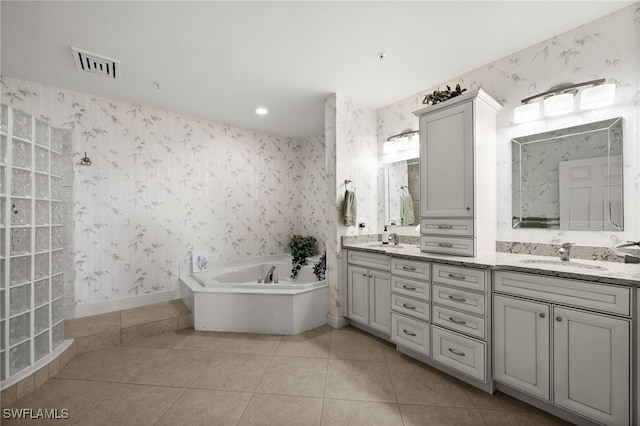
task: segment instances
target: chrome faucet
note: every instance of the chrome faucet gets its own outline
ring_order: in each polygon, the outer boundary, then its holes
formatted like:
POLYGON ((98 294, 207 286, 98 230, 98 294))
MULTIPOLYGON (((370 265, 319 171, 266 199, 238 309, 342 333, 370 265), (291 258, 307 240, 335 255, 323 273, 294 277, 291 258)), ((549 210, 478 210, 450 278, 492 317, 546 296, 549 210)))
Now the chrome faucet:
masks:
POLYGON ((264 283, 272 283, 273 281, 273 277, 276 266, 271 266, 270 270, 269 271, 265 276, 264 281, 264 283))
POLYGON ((571 242, 565 242, 567 243, 563 243, 561 247, 558 251, 559 256, 561 261, 569 261, 570 259, 570 248, 575 244, 571 242))
POLYGON ((389 238, 393 243, 394 245, 398 245, 399 243, 399 236, 395 233, 391 233, 390 235, 389 233, 389 238))

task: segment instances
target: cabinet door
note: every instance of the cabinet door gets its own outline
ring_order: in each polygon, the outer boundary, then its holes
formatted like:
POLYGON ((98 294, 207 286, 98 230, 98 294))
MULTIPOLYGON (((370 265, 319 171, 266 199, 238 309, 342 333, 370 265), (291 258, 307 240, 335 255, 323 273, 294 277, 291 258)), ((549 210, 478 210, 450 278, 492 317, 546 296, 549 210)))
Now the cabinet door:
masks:
POLYGON ((349 265, 348 268, 347 288, 348 306, 348 317, 353 320, 368 326, 369 320, 369 284, 368 269, 357 267, 349 265))
POLYGON ((546 304, 527 301, 503 296, 494 295, 494 372, 495 380, 511 386, 534 396, 548 401, 550 397, 550 328, 549 319, 550 307, 546 304))
POLYGON ((369 323, 370 327, 379 331, 389 334, 391 329, 391 307, 390 274, 370 270, 369 273, 370 286, 369 290, 370 298, 369 323))
POLYGON ((607 425, 629 425, 630 414, 630 321, 566 308, 554 307, 553 329, 554 333, 554 403, 557 405, 607 425))
POLYGON ((420 159, 421 169, 421 217, 474 217, 473 186, 473 116, 472 101, 469 102, 434 113, 425 115, 420 118, 421 155, 420 159))

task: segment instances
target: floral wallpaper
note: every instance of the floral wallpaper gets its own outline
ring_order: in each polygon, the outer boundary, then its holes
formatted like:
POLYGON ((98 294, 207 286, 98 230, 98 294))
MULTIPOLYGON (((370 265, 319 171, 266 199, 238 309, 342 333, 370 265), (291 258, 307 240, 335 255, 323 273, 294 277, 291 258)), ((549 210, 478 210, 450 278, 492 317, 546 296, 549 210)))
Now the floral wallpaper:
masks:
POLYGON ((2 84, 2 101, 44 119, 53 125, 71 129, 73 142, 73 197, 71 201, 73 252, 72 266, 75 272, 72 295, 75 304, 84 304, 176 288, 178 274, 187 267, 191 252, 208 253, 210 259, 222 260, 287 252, 291 235, 305 231, 324 241, 325 195, 323 137, 300 141, 272 136, 249 130, 110 99, 102 98, 4 77, 2 84), (80 166, 79 161, 85 152, 92 160, 92 166, 80 166))
POLYGON ((337 94, 328 98, 325 104, 325 148, 327 163, 327 181, 329 189, 329 204, 334 206, 333 212, 329 212, 328 219, 329 223, 327 235, 327 276, 329 287, 329 314, 338 317, 342 316, 345 302, 346 284, 342 278, 346 272, 342 270, 341 237, 347 235, 378 233, 378 197, 376 129, 376 120, 375 111, 341 94, 337 94), (365 228, 343 226, 342 208, 345 190, 345 180, 353 181, 348 188, 355 189, 357 204, 357 223, 365 223, 365 228))
POLYGON ((570 240, 584 245, 607 246, 618 241, 637 240, 640 232, 640 58, 640 4, 633 5, 474 70, 444 82, 377 110, 378 143, 379 149, 388 137, 409 128, 418 129, 418 119, 411 113, 423 107, 422 98, 435 89, 459 83, 466 89, 482 88, 504 106, 497 116, 498 225, 497 229, 498 240, 552 243, 570 240), (512 229, 511 138, 617 117, 623 117, 624 127, 624 232, 590 232, 535 229, 512 229), (545 91, 554 86, 568 82, 577 83, 604 77, 617 85, 615 104, 609 107, 586 111, 576 111, 571 114, 515 125, 513 121, 513 108, 520 104, 521 99, 545 91))

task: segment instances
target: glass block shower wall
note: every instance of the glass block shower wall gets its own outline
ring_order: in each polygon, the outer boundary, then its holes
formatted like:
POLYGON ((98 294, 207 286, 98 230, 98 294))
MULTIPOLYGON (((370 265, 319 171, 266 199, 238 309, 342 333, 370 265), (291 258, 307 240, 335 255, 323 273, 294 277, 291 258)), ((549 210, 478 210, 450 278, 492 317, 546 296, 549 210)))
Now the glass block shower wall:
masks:
POLYGON ((63 316, 63 205, 62 200, 63 144, 70 140, 70 130, 51 127, 48 123, 19 110, 0 104, 0 350, 1 382, 5 381, 26 370, 52 352, 64 339, 63 316))

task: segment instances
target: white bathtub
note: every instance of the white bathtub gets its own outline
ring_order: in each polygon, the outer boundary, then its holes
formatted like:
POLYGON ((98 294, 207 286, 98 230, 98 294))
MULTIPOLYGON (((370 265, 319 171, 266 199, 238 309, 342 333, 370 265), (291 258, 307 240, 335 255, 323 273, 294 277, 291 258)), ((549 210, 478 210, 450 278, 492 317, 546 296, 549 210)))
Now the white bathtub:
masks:
POLYGON ((327 281, 318 281, 312 271, 313 263, 302 267, 296 279, 291 280, 291 257, 287 254, 211 263, 208 272, 191 274, 180 278, 181 296, 192 312, 195 330, 262 333, 271 334, 295 334, 318 327, 327 323, 327 281), (258 283, 258 276, 263 280, 271 266, 276 266, 274 273, 279 279, 278 283, 258 283))

